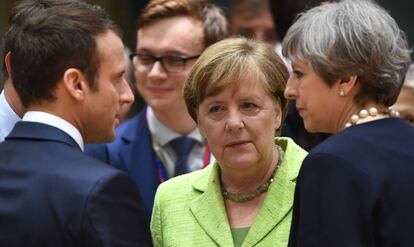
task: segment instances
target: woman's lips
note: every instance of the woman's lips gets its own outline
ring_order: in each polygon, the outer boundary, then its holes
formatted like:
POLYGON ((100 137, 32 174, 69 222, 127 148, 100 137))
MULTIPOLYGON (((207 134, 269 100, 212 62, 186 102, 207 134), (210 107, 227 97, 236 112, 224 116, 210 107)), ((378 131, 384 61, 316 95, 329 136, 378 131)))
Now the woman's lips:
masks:
POLYGON ((304 111, 304 108, 300 107, 296 107, 296 109, 299 114, 304 111))
POLYGON ((167 93, 173 90, 174 89, 168 88, 158 88, 151 87, 147 88, 147 90, 154 94, 160 94, 167 93))
POLYGON ((234 141, 232 142, 231 142, 227 144, 226 143, 226 147, 235 148, 241 147, 250 143, 250 141, 234 141))

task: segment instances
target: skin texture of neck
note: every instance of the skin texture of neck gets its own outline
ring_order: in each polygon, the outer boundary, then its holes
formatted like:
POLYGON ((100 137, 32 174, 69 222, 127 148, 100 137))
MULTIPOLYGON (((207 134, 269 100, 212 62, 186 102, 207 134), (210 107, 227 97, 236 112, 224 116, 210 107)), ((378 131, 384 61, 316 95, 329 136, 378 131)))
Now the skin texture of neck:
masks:
POLYGON ((339 115, 338 121, 337 122, 334 126, 333 130, 329 133, 337 133, 343 130, 346 123, 350 120, 352 115, 358 112, 360 107, 359 107, 352 102, 350 102, 343 107, 339 115))
MULTIPOLYGON (((336 133, 343 130, 345 126, 345 124, 349 122, 351 119, 352 115, 358 115, 359 112, 363 109, 369 110, 370 108, 374 107, 380 112, 387 108, 385 106, 374 103, 376 102, 371 101, 366 103, 365 102, 364 106, 359 106, 355 104, 351 104, 347 107, 344 107, 343 113, 340 118, 336 127, 336 131, 333 133, 336 133)), ((379 114, 376 116, 370 116, 363 118, 359 119, 357 123, 355 124, 359 124, 368 122, 376 120, 387 117, 388 116, 383 114, 379 114)))
POLYGON ((15 113, 16 113, 21 119, 24 114, 25 110, 16 91, 13 86, 11 81, 9 77, 5 82, 4 85, 4 89, 5 97, 7 101, 15 113))
POLYGON ((247 170, 241 169, 237 171, 229 171, 221 170, 221 174, 222 186, 228 191, 232 193, 239 194, 244 194, 253 192, 260 186, 269 180, 277 166, 277 162, 279 157, 276 147, 273 150, 272 157, 268 161, 264 161, 269 165, 253 166, 255 168, 247 170))
MULTIPOLYGON (((272 158, 270 158, 270 165, 264 166, 268 168, 254 171, 247 171, 244 177, 239 176, 235 171, 230 171, 227 175, 226 171, 221 173, 222 185, 230 192, 239 194, 242 193, 249 193, 257 189, 261 185, 267 181, 273 173, 274 169, 277 169, 277 162, 279 158, 279 154, 274 147, 272 158)), ((228 219, 231 227, 250 227, 253 223, 262 206, 265 199, 266 193, 264 193, 250 201, 240 203, 229 200, 224 200, 228 219)))
POLYGON ((195 129, 196 128, 196 124, 192 118, 191 118, 186 109, 184 110, 186 111, 181 110, 175 111, 172 110, 167 112, 163 112, 155 111, 154 109, 154 114, 158 120, 162 122, 165 125, 172 130, 176 132, 184 135, 189 133, 195 129))
POLYGON ((67 121, 79 129, 77 118, 70 114, 70 110, 66 110, 69 108, 62 106, 58 101, 54 101, 52 105, 50 102, 42 102, 44 101, 40 102, 32 103, 27 109, 27 111, 38 111, 47 113, 52 114, 63 119, 67 121))

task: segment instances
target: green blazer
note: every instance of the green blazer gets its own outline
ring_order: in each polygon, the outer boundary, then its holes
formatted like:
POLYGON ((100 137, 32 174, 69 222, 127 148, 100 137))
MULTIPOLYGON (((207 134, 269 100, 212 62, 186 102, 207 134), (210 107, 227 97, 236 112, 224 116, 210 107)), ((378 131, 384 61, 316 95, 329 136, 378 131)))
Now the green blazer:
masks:
MULTIPOLYGON (((156 193, 151 223, 151 233, 155 247, 168 246, 217 246, 230 247, 234 245, 223 199, 221 194, 220 181, 218 174, 219 168, 216 162, 206 167, 205 169, 173 178, 160 185, 156 193)), ((292 215, 292 209, 296 179, 302 162, 307 153, 289 138, 275 138, 275 142, 285 151, 284 159, 275 176, 275 180, 270 186, 263 204, 244 241, 243 246, 259 246, 286 247, 288 242, 292 215)))

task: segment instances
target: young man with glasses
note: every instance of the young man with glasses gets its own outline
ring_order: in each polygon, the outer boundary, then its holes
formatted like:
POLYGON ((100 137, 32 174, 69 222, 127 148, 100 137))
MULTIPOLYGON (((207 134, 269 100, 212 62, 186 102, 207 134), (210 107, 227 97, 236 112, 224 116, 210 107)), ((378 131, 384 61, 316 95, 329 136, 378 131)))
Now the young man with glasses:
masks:
POLYGON ((218 8, 204 0, 152 0, 143 10, 138 20, 136 52, 131 57, 135 70, 138 91, 148 104, 140 114, 120 125, 117 129, 117 136, 115 142, 101 146, 89 146, 87 151, 94 156, 126 172, 134 178, 143 197, 148 215, 151 215, 154 197, 157 188, 160 183, 174 176, 200 169, 209 163, 210 154, 207 145, 199 133, 195 123, 187 112, 183 97, 183 84, 193 64, 206 47, 226 37, 228 32, 226 19, 218 8))

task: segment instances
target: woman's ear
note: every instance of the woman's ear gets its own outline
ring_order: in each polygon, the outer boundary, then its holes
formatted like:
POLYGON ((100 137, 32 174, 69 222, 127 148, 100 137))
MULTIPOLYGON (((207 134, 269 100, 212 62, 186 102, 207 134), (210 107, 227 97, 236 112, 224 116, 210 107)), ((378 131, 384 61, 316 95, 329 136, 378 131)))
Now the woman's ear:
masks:
POLYGON ((275 115, 275 123, 276 131, 280 129, 281 129, 282 121, 282 115, 283 115, 281 106, 281 102, 280 100, 276 100, 274 107, 275 115))
POLYGON ((83 101, 89 89, 88 85, 86 84, 86 80, 82 72, 78 69, 72 68, 68 68, 65 72, 63 76, 63 81, 64 87, 69 94, 73 98, 78 101, 83 101))
POLYGON ((352 90, 356 88, 358 79, 358 76, 356 75, 352 75, 347 78, 339 80, 339 87, 338 94, 342 97, 343 97, 349 94, 352 90))

